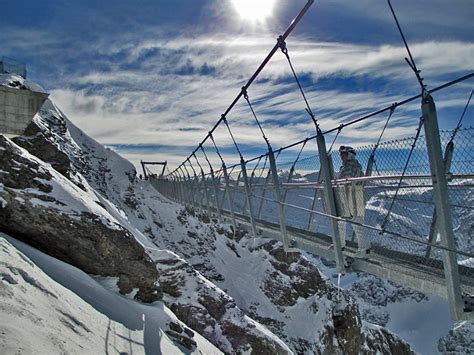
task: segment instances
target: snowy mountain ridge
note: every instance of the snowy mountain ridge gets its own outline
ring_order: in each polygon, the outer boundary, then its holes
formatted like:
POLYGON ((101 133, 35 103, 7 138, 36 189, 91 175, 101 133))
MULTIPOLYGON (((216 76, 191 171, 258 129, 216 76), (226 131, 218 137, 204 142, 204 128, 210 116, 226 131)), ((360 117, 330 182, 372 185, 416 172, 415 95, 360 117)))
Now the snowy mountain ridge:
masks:
MULTIPOLYGON (((54 321, 58 328, 63 326, 74 331, 64 339, 56 338, 41 333, 28 344, 23 344, 23 352, 33 351, 37 342, 45 342, 45 352, 87 353, 86 349, 110 347, 110 334, 114 333, 121 346, 114 344, 116 352, 179 353, 341 353, 412 353, 407 344, 384 328, 390 317, 383 307, 400 301, 400 297, 416 302, 425 302, 423 295, 392 291, 393 297, 386 294, 387 285, 375 280, 356 278, 351 282, 364 291, 379 283, 379 297, 355 292, 338 291, 331 281, 331 268, 308 255, 284 253, 281 244, 269 240, 255 239, 226 225, 216 224, 196 211, 184 208, 164 198, 145 181, 136 181, 134 167, 120 156, 91 139, 71 123, 52 102, 48 100, 25 134, 14 141, 2 139, 0 160, 11 168, 1 171, 1 188, 0 230, 12 236, 2 237, 0 305, 3 313, 8 314, 8 332, 0 332, 2 348, 13 350, 22 332, 15 337, 11 334, 26 321, 22 315, 31 299, 29 293, 41 290, 48 314, 35 314, 40 318, 54 321), (48 230, 61 237, 62 249, 46 247, 32 235, 39 229, 24 221, 26 215, 35 221, 39 210, 38 225, 60 219, 73 224, 78 223, 74 237, 85 240, 86 230, 105 237, 86 246, 77 244, 75 251, 92 252, 106 240, 126 240, 117 251, 112 245, 99 249, 96 259, 109 255, 112 259, 129 249, 129 260, 136 262, 133 275, 115 266, 104 277, 90 276, 10 237, 18 237, 37 248, 73 264, 94 275, 101 274, 87 269, 90 258, 76 260, 67 249, 75 239, 65 237, 69 230, 64 224, 48 230), (48 312, 57 308, 54 301, 67 292, 74 298, 58 312, 48 312), (76 284, 58 273, 48 276, 58 264, 75 275, 76 284), (372 305, 371 298, 390 300, 372 305), (86 290, 100 294, 93 301, 86 290), (75 310, 89 308, 82 318, 75 310), (361 319, 361 310, 366 314, 363 318, 377 324, 373 325, 361 319), (134 314, 132 324, 123 314, 134 314), (21 298, 15 288, 27 290, 21 298), (82 334, 93 334, 90 342, 82 334), (31 179, 19 178, 18 171, 31 179), (139 322, 141 311, 146 321, 139 322), (150 317, 157 320, 148 325, 150 317), (143 270, 149 270, 143 278, 143 270)), ((465 325, 442 343, 446 351, 470 336, 465 325)), ((3 83, 12 79, 3 77, 3 83)))

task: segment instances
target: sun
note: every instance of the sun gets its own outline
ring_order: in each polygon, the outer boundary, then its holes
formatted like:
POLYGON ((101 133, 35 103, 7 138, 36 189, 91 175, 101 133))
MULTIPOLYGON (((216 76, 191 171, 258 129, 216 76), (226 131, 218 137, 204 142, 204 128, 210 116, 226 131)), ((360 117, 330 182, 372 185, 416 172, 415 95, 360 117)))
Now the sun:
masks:
POLYGON ((231 0, 231 2, 237 12, 242 19, 249 21, 255 22, 262 21, 271 16, 273 12, 274 7, 276 0, 231 0))

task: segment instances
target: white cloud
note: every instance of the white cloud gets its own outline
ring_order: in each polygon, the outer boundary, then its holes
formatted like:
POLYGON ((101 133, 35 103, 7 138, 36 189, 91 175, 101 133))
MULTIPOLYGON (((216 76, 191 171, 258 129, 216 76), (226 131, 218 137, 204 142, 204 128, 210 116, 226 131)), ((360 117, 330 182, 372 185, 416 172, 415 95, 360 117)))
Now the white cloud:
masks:
MULTIPOLYGON (((69 89, 52 90, 52 97, 76 124, 103 144, 157 144, 173 147, 187 147, 197 145, 212 127, 275 43, 275 38, 263 35, 258 37, 237 37, 231 41, 221 36, 180 37, 167 39, 137 41, 135 47, 126 41, 120 48, 116 42, 110 45, 113 52, 126 54, 122 62, 110 62, 108 71, 91 70, 76 77, 68 76, 69 89), (205 65, 215 68, 213 75, 203 75, 194 69, 205 65), (189 73, 178 74, 174 71, 185 65, 190 66, 189 73), (137 66, 124 69, 122 65, 138 62, 137 66), (154 54, 140 62, 153 49, 161 54, 154 54)), ((311 76, 316 83, 313 87, 304 86, 307 97, 324 131, 344 122, 415 94, 419 91, 415 78, 403 59, 406 55, 404 47, 387 45, 375 46, 340 43, 320 43, 292 38, 287 42, 291 57, 298 74, 311 76), (383 90, 353 92, 343 81, 361 77, 365 80, 382 80, 387 84, 383 90), (339 87, 335 84, 333 88, 318 88, 318 81, 321 77, 329 80, 336 79, 342 82, 339 87)), ((275 149, 314 134, 314 127, 304 110, 305 106, 282 53, 277 53, 249 90, 250 99, 275 149)), ((440 82, 439 74, 450 75, 473 70, 474 43, 429 41, 412 44, 411 48, 428 84, 440 82)), ((242 100, 227 117, 239 144, 265 145, 249 111, 242 100)), ((345 131, 356 140, 375 140, 381 123, 366 125, 363 131, 351 128, 345 131)), ((386 134, 387 138, 396 138, 406 134, 405 128, 390 127, 386 134)), ((220 130, 217 138, 223 146, 230 146, 232 142, 227 132, 220 130)), ((408 112, 419 109, 419 105, 414 103, 397 111, 408 112)), ((454 99, 448 105, 461 104, 454 99)))

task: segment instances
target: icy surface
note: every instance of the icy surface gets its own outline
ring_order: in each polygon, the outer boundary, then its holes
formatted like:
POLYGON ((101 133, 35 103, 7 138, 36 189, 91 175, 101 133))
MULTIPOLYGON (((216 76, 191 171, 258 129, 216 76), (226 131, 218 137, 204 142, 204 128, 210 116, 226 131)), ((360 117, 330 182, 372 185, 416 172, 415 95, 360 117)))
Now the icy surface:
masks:
MULTIPOLYGON (((169 322, 182 323, 160 302, 148 305, 138 303, 104 287, 90 276, 80 270, 40 252, 0 232, 0 308, 2 312, 2 321, 0 325, 0 348, 7 353, 91 353, 168 354, 193 353, 173 342, 164 331, 169 322)), ((198 345, 195 353, 220 354, 221 352, 197 333, 194 338, 198 345)))

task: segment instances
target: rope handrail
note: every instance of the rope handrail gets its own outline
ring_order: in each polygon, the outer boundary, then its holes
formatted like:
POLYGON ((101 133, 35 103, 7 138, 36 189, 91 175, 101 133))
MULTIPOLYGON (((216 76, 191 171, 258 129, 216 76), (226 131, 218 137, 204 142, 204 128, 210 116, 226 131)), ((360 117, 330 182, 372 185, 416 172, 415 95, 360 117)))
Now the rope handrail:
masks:
MULTIPOLYGON (((439 249, 452 252, 470 258, 474 258, 474 254, 462 251, 463 250, 453 250, 442 245, 438 244, 434 244, 421 240, 409 237, 396 232, 382 229, 362 223, 346 218, 335 216, 322 212, 291 204, 284 202, 280 202, 282 205, 304 211, 314 213, 314 214, 330 218, 342 222, 348 223, 362 227, 382 233, 389 234, 402 239, 407 240, 424 245, 433 247, 439 249)), ((260 196, 252 194, 253 197, 271 202, 279 203, 273 199, 260 196)))
MULTIPOLYGON (((315 1, 313 0, 308 0, 306 4, 296 17, 293 19, 288 27, 285 31, 279 38, 285 40, 290 34, 315 1)), ((248 81, 243 87, 247 90, 270 60, 278 49, 280 46, 278 39, 274 46, 254 73, 248 81)), ((216 123, 203 140, 200 144, 203 145, 209 137, 217 128, 221 124, 223 120, 241 98, 243 95, 243 91, 241 90, 236 97, 221 116, 221 117, 216 123)), ((192 152, 195 153, 199 149, 198 147, 192 152)), ((193 154, 190 154, 189 158, 193 154)))
MULTIPOLYGON (((324 135, 337 131, 383 113, 397 108, 413 101, 417 99, 422 97, 422 93, 394 103, 379 110, 370 113, 355 119, 346 123, 342 123, 336 127, 323 132, 321 133, 324 135)), ((447 88, 451 86, 470 79, 474 77, 474 72, 470 73, 443 84, 437 87, 426 91, 431 94, 447 88)), ((306 142, 314 140, 317 138, 317 135, 313 135, 288 145, 279 148, 274 151, 275 152, 283 151, 289 149, 306 142)), ((261 155, 247 160, 244 162, 249 163, 263 157, 269 153, 265 153, 261 155)), ((239 163, 230 166, 237 166, 241 164, 239 163)), ((405 139, 411 139, 410 137, 405 139)))
MULTIPOLYGON (((350 184, 360 182, 378 181, 397 180, 403 178, 403 180, 431 180, 433 176, 429 175, 384 175, 380 176, 367 176, 351 178, 330 180, 334 186, 350 184)), ((324 186, 324 184, 320 182, 315 181, 313 182, 282 182, 280 186, 297 187, 313 187, 324 186)), ((450 179, 455 180, 474 179, 474 174, 457 174, 455 175, 449 174, 450 179)), ((258 184, 252 185, 257 187, 268 186, 273 186, 273 183, 263 184, 258 184)), ((458 186, 462 187, 467 185, 462 185, 448 185, 451 187, 458 186)), ((433 186, 429 184, 424 185, 419 185, 421 186, 428 187, 433 186)), ((406 188, 412 188, 414 185, 407 185, 406 188)))
MULTIPOLYGON (((325 135, 360 122, 372 117, 376 116, 380 114, 404 105, 422 97, 422 94, 416 95, 398 102, 396 102, 384 108, 370 113, 355 119, 346 123, 343 123, 333 128, 321 133, 325 135)), ((431 94, 449 87, 469 79, 474 78, 474 72, 468 74, 448 82, 430 90, 426 91, 431 94)), ((283 147, 276 149, 275 152, 286 150, 294 147, 308 141, 315 140, 317 137, 317 135, 313 135, 283 147)), ((269 153, 266 153, 256 157, 246 160, 246 163, 249 163, 262 157, 263 157, 269 153)), ((234 164, 237 166, 238 164, 234 164)))
MULTIPOLYGON (((308 137, 303 140, 299 141, 287 146, 275 150, 276 153, 279 154, 283 151, 294 147, 300 144, 304 145, 308 142, 316 138, 316 136, 311 136, 313 137, 308 137)), ((415 137, 404 137, 406 138, 394 139, 388 141, 380 142, 378 147, 388 145, 394 143, 406 142, 414 140, 415 137)), ((263 158, 268 158, 268 152, 245 161, 246 164, 256 161, 263 158)), ((216 152, 220 158, 221 162, 224 163, 224 161, 218 147, 215 142, 212 136, 211 136, 216 152)), ((361 146, 357 147, 357 149, 373 149, 375 142, 374 144, 361 146)), ((240 162, 226 166, 227 169, 232 169, 240 166, 240 162)), ((459 131, 466 131, 473 130, 474 127, 462 127, 457 130, 459 131)), ((298 159, 300 162, 308 160, 313 160, 316 156, 310 156, 302 159, 298 159)), ((454 130, 443 130, 440 132, 448 133, 454 130)), ((216 174, 223 171, 221 169, 216 169, 215 172, 216 174)), ((370 178, 367 176, 365 177, 355 178, 357 179, 365 179, 370 178)), ((450 177, 457 176, 459 175, 450 175, 450 177)), ((406 175, 409 176, 417 176, 415 175, 406 175)), ((389 175, 392 176, 397 176, 395 175, 389 175)), ((166 178, 167 176, 163 177, 166 178)), ((422 135, 419 136, 422 137, 422 135)))
POLYGON ((454 141, 454 139, 457 133, 461 127, 461 124, 463 120, 468 107, 469 107, 470 102, 474 92, 474 90, 471 90, 471 92, 467 102, 464 108, 457 125, 453 132, 449 142, 448 144, 454 141))
POLYGON ((394 10, 391 4, 390 0, 387 0, 390 9, 397 26, 398 29, 403 41, 406 49, 409 56, 409 59, 405 57, 405 60, 413 71, 422 90, 422 94, 426 93, 426 87, 424 83, 423 84, 423 79, 420 75, 420 71, 417 67, 414 60, 404 34, 402 30, 394 10))
MULTIPOLYGON (((342 124, 342 128, 349 126, 367 119, 389 110, 393 107, 397 107, 402 106, 415 100, 422 97, 424 94, 418 94, 402 101, 398 102, 379 110, 373 112, 353 120, 342 124)), ((470 73, 453 80, 439 86, 430 90, 426 90, 427 93, 431 94, 441 90, 474 77, 474 72, 470 73)), ((336 131, 341 126, 338 126, 327 131, 323 132, 323 135, 336 131)), ((310 139, 315 139, 316 137, 315 135, 314 137, 310 137, 310 139)))

